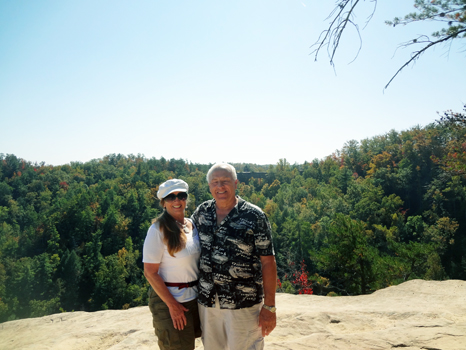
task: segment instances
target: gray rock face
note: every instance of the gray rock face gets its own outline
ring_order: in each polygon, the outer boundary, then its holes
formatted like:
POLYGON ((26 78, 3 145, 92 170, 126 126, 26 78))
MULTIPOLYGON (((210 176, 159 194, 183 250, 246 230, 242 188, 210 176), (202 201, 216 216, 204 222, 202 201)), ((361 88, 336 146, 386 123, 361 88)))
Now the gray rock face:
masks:
POLYGON ((309 349, 339 349, 343 350, 386 349, 402 348, 406 349, 455 350, 466 349, 466 281, 451 280, 439 282, 431 281, 414 280, 378 291, 370 295, 349 297, 336 297, 280 295, 277 302, 280 316, 279 326, 268 339, 267 349, 288 349, 292 350, 309 349))
MULTIPOLYGON (((395 349, 400 348, 408 350, 466 350, 466 281, 451 280, 439 282, 431 281, 413 280, 400 285, 387 288, 366 296, 322 297, 324 296, 277 294, 277 328, 266 339, 266 350, 336 349, 347 350, 395 349)), ((148 307, 138 307, 126 310, 112 310, 89 313, 85 312, 74 312, 58 314, 37 318, 13 321, 0 324, 0 349, 5 350, 33 349, 38 350, 62 349, 73 350, 95 349, 130 350, 159 349, 152 327, 151 315, 148 307)), ((198 338, 196 349, 203 349, 202 343, 198 338)))

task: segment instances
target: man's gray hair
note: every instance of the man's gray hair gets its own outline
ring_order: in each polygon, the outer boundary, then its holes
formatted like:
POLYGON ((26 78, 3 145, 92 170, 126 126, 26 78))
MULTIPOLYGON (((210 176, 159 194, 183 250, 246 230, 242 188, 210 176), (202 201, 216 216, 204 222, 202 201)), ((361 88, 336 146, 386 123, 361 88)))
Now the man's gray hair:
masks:
POLYGON ((224 170, 228 172, 233 180, 235 181, 237 180, 237 176, 235 168, 231 165, 226 163, 216 163, 211 167, 207 173, 206 177, 208 184, 211 181, 213 173, 218 170, 224 170))

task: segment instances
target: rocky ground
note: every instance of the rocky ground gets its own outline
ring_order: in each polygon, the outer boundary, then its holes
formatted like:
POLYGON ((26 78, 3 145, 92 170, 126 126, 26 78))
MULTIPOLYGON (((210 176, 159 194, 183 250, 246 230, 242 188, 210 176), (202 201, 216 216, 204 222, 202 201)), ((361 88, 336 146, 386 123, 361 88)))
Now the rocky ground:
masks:
MULTIPOLYGON (((412 280, 397 286, 390 287, 365 296, 323 297, 325 296, 277 294, 278 319, 277 327, 271 335, 266 338, 266 350, 334 349, 349 350, 389 349, 402 348, 406 350, 422 349, 431 350, 466 350, 466 281, 452 280, 438 282, 434 281, 412 280)), ((126 310, 114 310, 94 312, 74 312, 58 314, 37 318, 12 321, 0 324, 0 349, 5 350, 34 349, 60 349, 75 350, 94 349, 131 350, 158 349, 156 338, 153 332, 150 312, 148 307, 139 307, 126 310)), ((198 340, 196 349, 203 349, 202 343, 198 340)))

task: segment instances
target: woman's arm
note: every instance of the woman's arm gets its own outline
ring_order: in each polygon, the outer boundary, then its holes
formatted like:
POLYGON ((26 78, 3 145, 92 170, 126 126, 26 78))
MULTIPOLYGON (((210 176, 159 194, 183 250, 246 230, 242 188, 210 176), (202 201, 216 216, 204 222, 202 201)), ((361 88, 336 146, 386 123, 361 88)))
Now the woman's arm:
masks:
POLYGON ((185 314, 188 310, 175 299, 169 291, 165 284, 165 283, 158 273, 159 268, 161 264, 148 263, 144 263, 144 274, 147 279, 154 290, 158 295, 165 303, 168 307, 173 323, 175 329, 181 330, 187 325, 187 320, 185 314))

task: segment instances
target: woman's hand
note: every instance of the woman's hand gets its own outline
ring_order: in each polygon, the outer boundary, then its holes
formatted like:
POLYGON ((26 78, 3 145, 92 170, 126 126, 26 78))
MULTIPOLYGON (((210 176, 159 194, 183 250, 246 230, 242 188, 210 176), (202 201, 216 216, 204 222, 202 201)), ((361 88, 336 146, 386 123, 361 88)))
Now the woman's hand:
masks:
POLYGON ((169 310, 173 323, 175 329, 180 330, 184 329, 187 323, 187 319, 185 313, 185 312, 189 310, 186 308, 181 304, 177 302, 173 304, 168 306, 169 310))
POLYGON ((154 290, 165 303, 168 306, 171 318, 175 329, 180 330, 184 329, 187 323, 187 319, 184 313, 189 310, 178 302, 176 300, 168 290, 163 280, 158 273, 160 264, 144 263, 144 274, 154 290))

